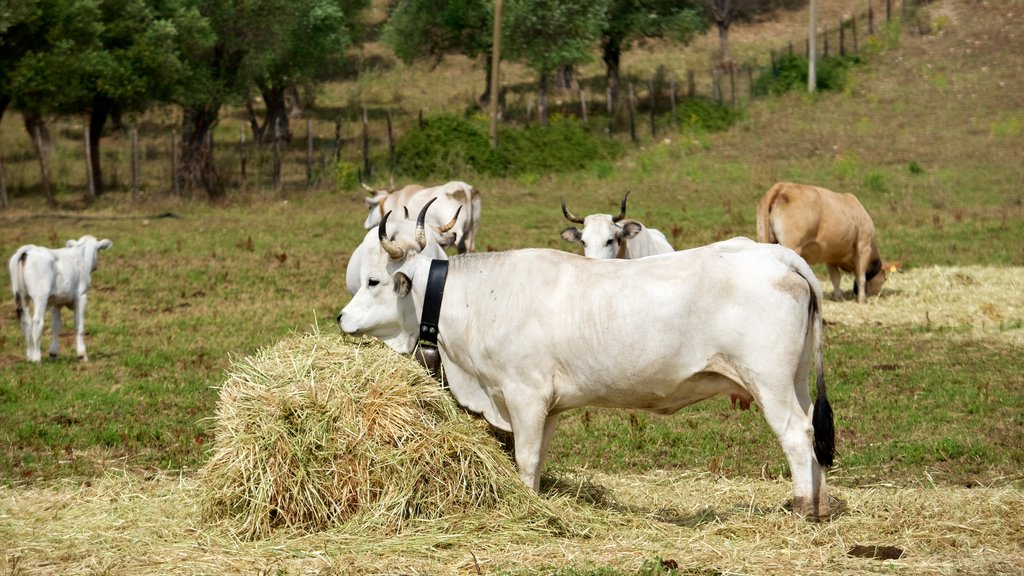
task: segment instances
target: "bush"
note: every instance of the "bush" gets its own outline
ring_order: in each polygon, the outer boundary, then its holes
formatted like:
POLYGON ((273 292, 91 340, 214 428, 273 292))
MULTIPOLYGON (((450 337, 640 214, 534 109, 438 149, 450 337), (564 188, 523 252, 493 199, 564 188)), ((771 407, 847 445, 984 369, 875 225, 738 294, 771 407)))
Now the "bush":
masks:
MULTIPOLYGON (((753 87, 753 93, 757 96, 769 96, 778 95, 793 90, 805 90, 808 82, 807 72, 809 63, 806 57, 793 54, 786 54, 777 63, 775 69, 761 75, 756 80, 753 87)), ((861 59, 855 55, 826 58, 819 61, 816 68, 816 87, 818 91, 841 90, 845 85, 849 69, 854 65, 861 63, 861 59)))
POLYGON ((439 177, 452 178, 468 172, 503 177, 513 177, 525 174, 560 172, 585 168, 594 162, 619 156, 623 150, 622 144, 590 133, 574 119, 553 116, 549 126, 532 126, 522 129, 503 127, 499 129, 499 146, 496 151, 490 147, 486 121, 443 115, 425 119, 423 126, 404 134, 395 145, 400 167, 404 173, 417 178, 439 177))
POLYGON ((677 105, 675 115, 676 122, 680 128, 711 132, 727 130, 743 117, 743 113, 741 109, 706 98, 685 98, 677 105))

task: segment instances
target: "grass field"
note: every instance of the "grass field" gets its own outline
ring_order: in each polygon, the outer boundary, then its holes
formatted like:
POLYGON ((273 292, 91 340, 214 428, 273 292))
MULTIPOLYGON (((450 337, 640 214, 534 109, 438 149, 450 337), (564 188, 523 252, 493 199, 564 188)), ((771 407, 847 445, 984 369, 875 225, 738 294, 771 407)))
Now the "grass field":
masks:
MULTIPOLYGON (((50 212, 38 198, 24 197, 0 216, 0 254, 9 255, 21 244, 57 245, 86 233, 114 240, 95 273, 86 320, 89 363, 76 361, 67 312, 60 358, 29 365, 11 301, 0 318, 0 519, 0 543, 11 573, 309 573, 528 571, 567 574, 661 572, 655 558, 674 558, 683 573, 1020 573, 1024 463, 1024 111, 1024 38, 1006 14, 1019 14, 1021 3, 944 0, 920 9, 930 33, 906 30, 898 41, 872 54, 840 93, 794 94, 751 102, 741 123, 724 134, 669 134, 635 148, 612 167, 519 180, 464 176, 485 194, 478 248, 496 250, 533 246, 572 249, 557 236, 566 225, 557 203, 563 195, 575 213, 613 212, 626 189, 631 191, 630 215, 664 231, 678 249, 739 235, 753 236, 755 200, 776 180, 803 181, 857 194, 876 221, 883 259, 902 262, 879 298, 862 307, 851 302, 826 302, 826 370, 838 432, 838 465, 828 480, 851 510, 830 525, 811 527, 786 520, 787 472, 782 453, 757 410, 732 412, 726 399, 708 401, 667 418, 621 411, 580 410, 565 417, 549 458, 555 478, 580 475, 632 513, 586 539, 512 540, 501 526, 489 537, 432 533, 379 537, 380 549, 358 543, 359 534, 283 535, 276 541, 240 544, 190 516, 194 471, 205 462, 218 387, 231 363, 296 332, 335 330, 334 318, 346 301, 344 269, 365 217, 360 190, 258 191, 233 196, 225 207, 155 196, 133 204, 125 191, 113 191, 88 210, 50 212), (848 559, 848 544, 895 544, 915 553, 896 563, 848 559), (149 518, 165 518, 184 527, 185 536, 149 518)), ((740 54, 804 23, 786 20, 736 32, 740 54)), ((478 74, 467 62, 447 62, 436 74, 451 80, 450 101, 462 101, 478 74)), ((652 67, 678 56, 656 46, 628 52, 625 66, 652 67)), ((384 95, 394 90, 406 68, 380 72, 384 95)), ((373 90, 374 85, 333 86, 325 96, 373 90)), ((685 56, 700 59, 711 39, 701 39, 685 56)))

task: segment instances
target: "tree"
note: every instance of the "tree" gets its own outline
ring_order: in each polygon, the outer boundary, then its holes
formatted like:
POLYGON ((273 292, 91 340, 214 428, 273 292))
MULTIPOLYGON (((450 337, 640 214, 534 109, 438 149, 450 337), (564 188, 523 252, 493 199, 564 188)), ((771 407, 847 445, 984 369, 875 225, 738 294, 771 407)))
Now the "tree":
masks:
POLYGON ((700 0, 611 0, 608 7, 608 14, 601 32, 601 50, 606 69, 606 82, 610 92, 613 104, 618 101, 620 90, 620 66, 622 52, 630 39, 642 37, 665 37, 686 44, 697 34, 702 33, 707 29, 707 21, 701 14, 700 0))
POLYGON ((398 57, 407 64, 417 61, 430 61, 435 67, 448 54, 461 54, 473 59, 484 56, 485 88, 480 98, 481 106, 490 102, 491 88, 490 84, 493 12, 493 3, 489 0, 398 0, 392 7, 382 33, 382 40, 393 49, 398 57))
POLYGON ((799 8, 806 4, 806 0, 704 0, 707 15, 711 22, 717 26, 719 34, 719 61, 725 64, 732 64, 731 51, 729 45, 729 31, 732 24, 737 21, 752 21, 761 16, 769 14, 781 9, 791 10, 799 8))
POLYGON ((590 58, 607 16, 608 0, 511 0, 506 3, 503 26, 504 34, 503 46, 510 59, 520 60, 536 72, 538 77, 538 110, 541 123, 547 124, 546 96, 548 80, 552 72, 562 66, 582 64, 590 58))
POLYGON ((248 105, 254 136, 264 141, 280 138, 288 142, 292 138, 286 101, 286 94, 301 87, 310 88, 330 73, 331 55, 341 55, 362 29, 361 14, 369 5, 369 0, 298 0, 284 4, 288 8, 275 13, 273 25, 262 42, 264 46, 273 48, 260 50, 247 59, 255 85, 263 99, 265 110, 262 125, 257 121, 253 107, 248 105))
POLYGON ((178 94, 177 101, 183 107, 182 157, 183 177, 187 188, 204 187, 211 202, 223 199, 225 190, 213 163, 210 135, 219 118, 220 108, 226 103, 242 103, 247 101, 253 87, 262 85, 267 91, 317 80, 312 74, 320 69, 318 65, 344 50, 350 37, 345 30, 345 24, 354 21, 354 16, 343 12, 341 7, 356 3, 339 0, 251 0, 247 2, 223 2, 219 0, 197 0, 200 14, 208 21, 213 34, 212 42, 190 44, 184 51, 187 63, 185 90, 178 94), (304 43, 313 48, 307 50, 298 44, 304 43), (295 65, 291 66, 290 58, 296 58, 295 65))

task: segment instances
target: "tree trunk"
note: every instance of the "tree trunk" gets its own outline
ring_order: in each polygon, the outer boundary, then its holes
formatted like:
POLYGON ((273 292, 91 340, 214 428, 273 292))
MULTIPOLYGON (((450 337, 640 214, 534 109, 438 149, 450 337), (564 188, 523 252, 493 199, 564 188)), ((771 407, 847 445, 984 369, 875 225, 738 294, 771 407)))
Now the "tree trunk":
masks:
POLYGON ((104 185, 102 176, 100 146, 102 133, 112 109, 110 101, 100 97, 94 97, 89 120, 89 128, 90 164, 93 176, 96 196, 99 197, 104 191, 104 185))
POLYGON ((182 178, 185 183, 186 189, 190 191, 201 186, 206 192, 211 203, 223 201, 226 195, 226 190, 217 173, 213 160, 210 144, 210 132, 217 121, 220 107, 219 103, 211 103, 207 106, 194 109, 186 109, 184 114, 182 140, 182 178))
POLYGON ((602 40, 602 57, 606 67, 606 83, 610 97, 609 110, 615 110, 618 101, 620 88, 621 41, 616 38, 604 37, 602 40))
POLYGON ((718 25, 720 52, 720 63, 727 66, 731 66, 732 62, 732 58, 729 43, 729 34, 730 22, 719 22, 718 25))
POLYGON ((259 88, 266 108, 264 115, 263 128, 264 143, 268 143, 266 139, 268 136, 271 140, 278 138, 287 143, 291 142, 293 136, 290 130, 288 110, 286 104, 286 88, 260 84, 259 88))

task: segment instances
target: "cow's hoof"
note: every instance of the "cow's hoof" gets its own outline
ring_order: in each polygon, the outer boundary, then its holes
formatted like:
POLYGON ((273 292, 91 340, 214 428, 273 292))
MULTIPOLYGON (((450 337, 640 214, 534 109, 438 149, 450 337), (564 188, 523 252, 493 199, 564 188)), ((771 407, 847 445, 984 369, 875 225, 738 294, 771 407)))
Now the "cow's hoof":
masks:
POLYGON ((78 360, 83 361, 83 362, 88 361, 88 356, 84 354, 78 356, 78 360))
POLYGON ((56 359, 58 355, 58 354, 54 352, 50 352, 49 354, 49 358, 54 359, 56 359))

